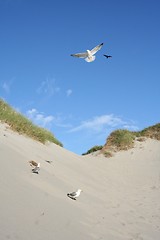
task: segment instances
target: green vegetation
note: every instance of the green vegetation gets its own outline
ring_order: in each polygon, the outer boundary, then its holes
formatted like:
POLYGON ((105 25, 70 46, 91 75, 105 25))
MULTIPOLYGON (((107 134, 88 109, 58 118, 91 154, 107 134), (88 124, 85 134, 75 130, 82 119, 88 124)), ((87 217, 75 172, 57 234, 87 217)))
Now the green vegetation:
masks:
POLYGON ((133 132, 131 132, 127 130, 123 130, 119 129, 121 130, 117 130, 111 133, 107 141, 107 144, 110 146, 115 147, 120 150, 125 150, 133 146, 135 137, 135 133, 133 132))
POLYGON ((52 133, 47 130, 43 128, 41 128, 35 125, 29 120, 21 114, 16 111, 10 106, 7 103, 0 99, 0 121, 4 123, 6 123, 10 126, 12 130, 18 132, 19 134, 23 134, 36 140, 44 144, 45 142, 49 141, 54 143, 60 146, 63 146, 62 143, 57 140, 52 133))
POLYGON ((110 135, 107 139, 106 143, 102 149, 102 151, 104 154, 105 155, 106 151, 112 151, 126 150, 133 147, 134 145, 134 140, 143 141, 146 139, 144 138, 150 138, 160 140, 160 123, 157 124, 144 129, 141 131, 134 132, 126 130, 122 130, 122 129, 114 131, 110 135))
MULTIPOLYGON (((110 135, 107 139, 106 144, 103 146, 97 146, 97 145, 93 147, 85 153, 81 155, 86 155, 95 152, 99 150, 107 157, 111 157, 113 151, 126 150, 133 147, 134 145, 134 141, 135 139, 139 141, 144 141, 145 138, 150 138, 160 140, 160 123, 156 124, 156 125, 146 128, 141 131, 134 132, 126 130, 120 129, 113 132, 110 135)), ((19 133, 19 134, 23 134, 36 140, 42 143, 49 141, 63 147, 63 144, 55 138, 53 134, 47 130, 43 128, 41 128, 35 125, 29 120, 26 117, 19 113, 10 106, 7 103, 0 99, 0 121, 8 124, 12 130, 13 130, 19 133)))
POLYGON ((135 140, 139 141, 141 142, 145 140, 145 138, 150 138, 158 140, 160 140, 160 123, 157 124, 144 129, 141 131, 134 132, 132 131, 121 129, 116 130, 112 132, 109 136, 106 141, 106 144, 103 146, 96 146, 92 148, 82 155, 85 155, 94 152, 98 150, 101 150, 101 154, 102 152, 106 157, 110 157, 114 154, 112 153, 118 151, 122 150, 126 150, 133 147, 134 145, 135 140))
POLYGON ((109 157, 108 158, 113 156, 113 154, 109 151, 104 151, 103 153, 105 157, 109 157))
POLYGON ((150 127, 146 128, 140 132, 141 136, 146 137, 152 138, 155 139, 160 140, 160 123, 157 124, 150 127))
POLYGON ((86 155, 94 152, 102 149, 104 147, 102 146, 95 146, 93 147, 85 153, 81 154, 83 155, 86 155))

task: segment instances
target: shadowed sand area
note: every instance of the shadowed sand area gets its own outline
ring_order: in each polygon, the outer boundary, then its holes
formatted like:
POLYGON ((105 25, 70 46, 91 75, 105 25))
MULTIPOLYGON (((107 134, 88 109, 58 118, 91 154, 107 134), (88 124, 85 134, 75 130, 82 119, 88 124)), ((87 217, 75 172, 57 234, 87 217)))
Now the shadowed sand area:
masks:
POLYGON ((79 240, 95 240, 160 240, 160 141, 149 139, 143 142, 136 142, 135 147, 129 150, 116 153, 112 158, 106 158, 101 155, 95 156, 91 155, 79 156, 63 148, 52 143, 44 145, 29 138, 18 134, 12 131, 4 124, 0 124, 0 203, 0 239, 23 240, 51 240, 55 239, 60 240, 74 239, 79 240), (67 197, 68 192, 76 191, 80 187, 83 191, 76 201, 67 197), (40 162, 40 169, 39 174, 32 173, 29 161, 40 162))

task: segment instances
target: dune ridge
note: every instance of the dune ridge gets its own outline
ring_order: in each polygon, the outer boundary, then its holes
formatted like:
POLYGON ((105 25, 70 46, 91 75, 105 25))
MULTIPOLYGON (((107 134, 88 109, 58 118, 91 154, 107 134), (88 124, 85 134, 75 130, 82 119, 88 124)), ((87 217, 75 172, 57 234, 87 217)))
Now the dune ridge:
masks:
POLYGON ((160 141, 153 139, 147 139, 143 142, 136 142, 134 148, 124 151, 116 152, 113 157, 107 158, 102 155, 93 155, 79 156, 59 146, 49 142, 45 145, 41 143, 12 131, 6 124, 0 123, 0 158, 1 162, 0 175, 0 195, 1 201, 0 210, 1 214, 0 223, 0 235, 2 240, 6 239, 35 240, 51 240, 55 239, 62 240, 66 239, 87 240, 94 239, 98 240, 102 239, 117 240, 160 240, 160 175, 160 141), (67 198, 67 193, 78 189, 84 190, 76 201, 67 198), (39 174, 32 173, 29 161, 40 162, 41 166, 39 174))

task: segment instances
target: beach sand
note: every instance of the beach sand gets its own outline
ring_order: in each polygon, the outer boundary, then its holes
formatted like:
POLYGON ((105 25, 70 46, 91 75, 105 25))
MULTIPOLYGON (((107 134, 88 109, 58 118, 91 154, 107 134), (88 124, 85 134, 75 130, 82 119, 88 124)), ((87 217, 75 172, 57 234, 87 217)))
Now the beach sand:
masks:
POLYGON ((107 158, 101 155, 93 156, 95 155, 80 156, 52 143, 42 144, 10 130, 7 125, 0 123, 0 130, 0 224, 0 239, 23 240, 73 240, 103 240, 160 240, 160 141, 148 139, 143 142, 136 142, 135 147, 129 150, 116 153, 111 158, 107 158), (83 191, 76 201, 67 197, 68 192, 76 191, 79 187, 83 191), (41 168, 38 175, 33 173, 29 161, 34 161, 41 164, 41 168))

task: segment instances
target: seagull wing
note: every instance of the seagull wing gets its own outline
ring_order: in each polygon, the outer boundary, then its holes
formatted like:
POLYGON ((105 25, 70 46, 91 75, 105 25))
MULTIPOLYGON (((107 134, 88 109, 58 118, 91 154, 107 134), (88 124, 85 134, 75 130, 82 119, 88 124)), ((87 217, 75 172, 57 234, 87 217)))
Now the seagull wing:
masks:
POLYGON ((85 53, 81 53, 71 54, 71 56, 81 58, 86 58, 88 56, 87 53, 88 52, 83 52, 85 53))
POLYGON ((91 50, 91 54, 93 55, 102 48, 103 44, 104 43, 102 43, 98 45, 91 50))
POLYGON ((70 195, 68 196, 75 197, 77 194, 77 192, 73 192, 68 194, 70 195))
POLYGON ((33 169, 32 170, 33 172, 37 172, 41 169, 37 166, 33 169))

